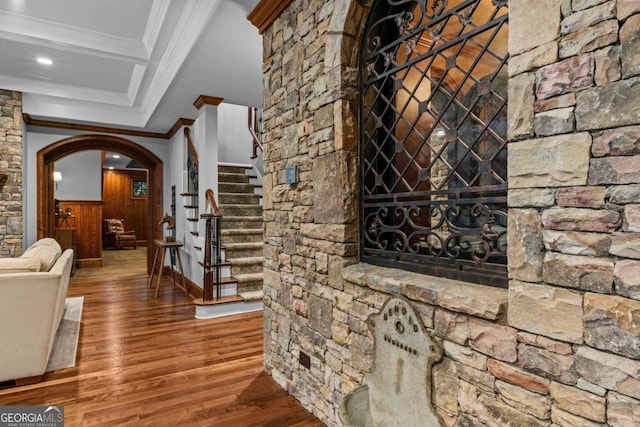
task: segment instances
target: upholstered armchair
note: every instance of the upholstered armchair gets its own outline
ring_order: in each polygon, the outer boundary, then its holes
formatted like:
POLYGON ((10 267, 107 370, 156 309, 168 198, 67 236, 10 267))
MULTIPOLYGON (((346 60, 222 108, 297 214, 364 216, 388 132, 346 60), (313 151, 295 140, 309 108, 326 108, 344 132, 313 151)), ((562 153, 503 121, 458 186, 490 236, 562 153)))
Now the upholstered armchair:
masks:
POLYGON ((112 247, 119 249, 125 247, 132 246, 135 250, 136 246, 136 239, 135 230, 124 230, 123 219, 104 219, 103 224, 103 240, 102 244, 103 248, 112 247))

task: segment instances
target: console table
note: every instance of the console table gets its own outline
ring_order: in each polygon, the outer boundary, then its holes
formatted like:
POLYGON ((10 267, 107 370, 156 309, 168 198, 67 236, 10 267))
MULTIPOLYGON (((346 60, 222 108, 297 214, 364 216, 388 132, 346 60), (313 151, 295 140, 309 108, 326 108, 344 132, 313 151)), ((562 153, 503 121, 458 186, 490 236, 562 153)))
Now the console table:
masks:
MULTIPOLYGON (((154 240, 154 244, 156 245, 156 249, 151 273, 149 279, 148 286, 151 287, 159 251, 162 251, 161 262, 160 260, 158 276, 156 284, 155 295, 157 297, 163 271, 165 257, 167 249, 169 250, 170 258, 172 254, 177 258, 178 264, 182 278, 182 284, 185 294, 188 294, 187 288, 185 284, 185 278, 179 250, 177 249, 184 245, 180 242, 169 242, 162 240, 154 240)), ((175 276, 172 259, 170 263, 171 266, 172 278, 174 286, 176 286, 175 276)))

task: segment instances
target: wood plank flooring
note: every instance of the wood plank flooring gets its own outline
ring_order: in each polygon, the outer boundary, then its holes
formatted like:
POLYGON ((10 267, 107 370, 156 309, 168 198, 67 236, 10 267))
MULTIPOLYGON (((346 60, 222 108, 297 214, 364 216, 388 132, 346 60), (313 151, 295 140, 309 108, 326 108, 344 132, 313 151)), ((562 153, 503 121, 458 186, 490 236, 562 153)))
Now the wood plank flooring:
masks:
POLYGON ((167 279, 163 281, 158 298, 154 298, 154 289, 147 288, 147 275, 101 278, 91 277, 71 278, 69 296, 85 296, 76 367, 45 374, 42 383, 19 387, 4 385, 0 390, 0 405, 65 405, 65 426, 321 426, 323 425, 263 372, 262 312, 208 320, 194 320, 194 307, 190 299, 167 279))

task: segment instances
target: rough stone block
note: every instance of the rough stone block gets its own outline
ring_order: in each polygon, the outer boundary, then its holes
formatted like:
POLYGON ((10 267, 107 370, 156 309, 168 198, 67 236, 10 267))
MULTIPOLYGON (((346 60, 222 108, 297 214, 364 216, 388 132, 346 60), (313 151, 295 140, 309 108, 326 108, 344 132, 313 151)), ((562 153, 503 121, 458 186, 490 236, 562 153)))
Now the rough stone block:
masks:
POLYGON ((558 37, 561 17, 560 6, 560 0, 540 0, 533 3, 527 0, 511 0, 509 3, 509 19, 511 28, 518 28, 520 31, 514 31, 509 37, 509 53, 513 56, 553 41, 558 37), (540 28, 545 28, 550 31, 540 31, 540 28))
POLYGON ((444 310, 436 310, 434 317, 434 329, 437 336, 452 341, 461 345, 466 345, 469 335, 469 317, 464 315, 452 313, 444 310))
POLYGON ((518 342, 521 343, 530 345, 547 350, 554 353, 562 355, 569 355, 573 354, 573 350, 570 344, 550 339, 546 337, 536 335, 525 332, 518 332, 518 342))
POLYGON ((593 54, 589 53, 569 58, 564 60, 541 68, 535 73, 536 81, 536 95, 537 99, 541 100, 572 92, 576 92, 594 85, 594 67, 593 54))
POLYGON ((314 219, 316 223, 324 224, 333 223, 349 223, 355 220, 357 213, 357 176, 358 172, 356 156, 349 152, 339 151, 315 159, 312 175, 314 184, 314 219))
POLYGON ((530 137, 534 135, 533 125, 534 121, 534 91, 535 77, 533 73, 522 73, 510 79, 508 87, 508 97, 510 101, 507 105, 507 114, 509 118, 507 125, 508 126, 507 133, 509 140, 515 140, 530 137))
POLYGON ((614 43, 618 40, 618 23, 617 19, 611 19, 577 31, 561 38, 559 44, 559 58, 565 58, 592 51, 607 46, 614 43))
POLYGON ((443 345, 444 355, 452 359, 465 365, 481 371, 486 371, 486 369, 488 358, 484 355, 469 348, 450 341, 444 340, 443 345))
POLYGON ((551 413, 551 399, 547 396, 542 395, 524 389, 502 381, 496 381, 496 390, 499 396, 504 402, 518 410, 534 416, 540 419, 545 420, 550 419, 551 413))
POLYGON ((525 371, 515 366, 502 362, 496 360, 490 359, 487 364, 489 372, 497 378, 525 389, 533 392, 545 395, 548 394, 549 390, 550 381, 546 379, 525 371))
POLYGON ((570 107, 568 108, 563 108, 542 112, 535 115, 534 122, 534 130, 536 135, 540 137, 555 135, 572 132, 575 130, 574 107, 570 107))
POLYGON ((611 237, 611 243, 610 254, 627 258, 640 259, 640 233, 613 233, 611 237))
POLYGON ((601 86, 621 79, 621 50, 620 46, 608 46, 595 52, 595 74, 594 79, 597 86, 601 86))
POLYGON ((606 402, 603 397, 597 396, 579 389, 557 383, 551 383, 550 388, 550 393, 554 404, 564 411, 598 422, 606 422, 606 417, 605 410, 606 402))
POLYGON ((432 398, 435 406, 442 409, 451 414, 458 414, 458 394, 460 381, 457 376, 455 364, 449 359, 444 357, 442 361, 433 366, 432 374, 433 388, 434 392, 432 398))
POLYGON ((509 213, 508 222, 508 238, 509 244, 507 248, 509 277, 532 282, 540 281, 542 277, 543 248, 541 220, 540 215, 537 210, 531 209, 511 209, 509 213))
POLYGON ((510 208, 539 207, 552 207, 555 203, 555 197, 556 189, 545 189, 510 189, 508 192, 508 205, 510 208))
POLYGON ((515 362, 517 359, 517 335, 515 329, 505 326, 497 325, 493 323, 478 319, 471 318, 469 322, 469 346, 473 349, 496 359, 508 362, 515 362))
POLYGON ((500 426, 510 425, 522 427, 541 427, 549 424, 536 418, 521 412, 497 400, 494 396, 484 392, 478 388, 464 381, 461 381, 459 400, 460 406, 463 411, 477 418, 481 425, 500 426))
POLYGON ((609 157, 592 159, 589 174, 589 185, 608 184, 631 184, 640 182, 640 156, 626 156, 622 157, 609 157))
POLYGON ((640 359, 640 302, 617 296, 602 295, 587 293, 584 298, 584 314, 585 342, 590 346, 635 359, 640 359))
POLYGON ((609 260, 605 259, 582 256, 568 255, 552 252, 547 252, 544 260, 543 273, 544 281, 548 283, 576 289, 607 294, 611 293, 613 286, 613 277, 614 263, 609 260))
POLYGON ((511 281, 509 288, 508 325, 522 330, 560 340, 580 344, 583 339, 583 319, 582 296, 575 292, 550 286, 511 281))
POLYGON ((640 74, 640 14, 629 17, 620 30, 621 57, 622 65, 622 76, 626 78, 640 74))
POLYGON ((518 348, 518 360, 520 367, 527 371, 546 378, 568 384, 575 385, 579 377, 574 367, 574 357, 571 355, 561 355, 536 347, 520 344, 518 348))
POLYGON ((579 416, 574 415, 561 409, 556 405, 552 405, 552 411, 551 418, 553 427, 602 427, 603 424, 591 421, 579 416))
POLYGON ((562 20, 560 29, 562 35, 572 33, 582 29, 587 28, 606 20, 615 17, 616 9, 616 1, 609 1, 601 5, 584 10, 579 11, 568 16, 562 20))
POLYGON ((607 399, 607 419, 609 424, 614 427, 637 427, 640 416, 640 401, 614 392, 610 392, 607 399))
POLYGON ((561 207, 578 207, 601 208, 605 205, 605 187, 592 187, 575 187, 558 189, 556 196, 556 203, 561 207))
POLYGON ((622 21, 630 16, 635 13, 640 12, 640 3, 636 0, 618 0, 617 5, 617 16, 618 20, 622 21))
POLYGON ((539 68, 543 66, 551 64, 557 61, 558 57, 558 46, 556 40, 548 43, 538 46, 527 52, 509 58, 508 68, 509 76, 514 76, 533 69, 539 68))
POLYGON ((327 338, 331 338, 332 334, 332 330, 331 328, 333 316, 332 315, 332 305, 331 301, 313 295, 308 298, 308 310, 309 326, 327 338))
POLYGON ((571 3, 572 11, 579 11, 590 8, 594 6, 596 6, 607 1, 608 0, 572 0, 571 3))
POLYGON ((594 233, 566 231, 543 230, 543 240, 545 247, 548 251, 553 251, 571 255, 594 256, 602 257, 608 255, 611 244, 611 239, 610 235, 602 233, 594 233))
POLYGON ((614 281, 615 291, 617 294, 637 300, 640 300, 640 262, 636 261, 624 260, 616 263, 614 271, 614 281))
POLYGON ((628 126, 604 131, 595 135, 593 139, 592 153, 595 157, 612 156, 623 156, 640 154, 640 126, 628 126))
POLYGON ((550 98, 540 100, 536 100, 534 104, 534 109, 535 113, 536 113, 562 108, 575 106, 576 102, 575 93, 570 92, 565 94, 550 98))
POLYGON ((557 230, 578 231, 603 232, 610 233, 618 229, 622 223, 620 215, 618 212, 610 210, 600 210, 577 208, 554 208, 545 210, 542 215, 542 222, 545 229, 557 230))
POLYGON ((525 141, 521 142, 510 143, 508 150, 509 178, 509 188, 550 187, 560 187, 586 184, 589 165, 589 153, 591 146, 591 136, 587 133, 575 133, 525 141), (539 165, 545 165, 544 169, 539 165))
POLYGON ((628 204, 624 206, 623 217, 623 230, 629 232, 640 232, 640 204, 628 204))
POLYGON ((640 362, 628 359, 628 358, 597 350, 591 348, 586 346, 581 346, 576 353, 576 369, 586 380, 597 385, 637 399, 640 399, 640 362))
POLYGON ((612 128, 630 125, 637 125, 640 121, 640 103, 635 102, 640 96, 640 78, 636 77, 631 79, 616 82, 584 90, 578 93, 576 98, 577 102, 575 113, 577 130, 590 130, 612 128))
POLYGON ((576 386, 582 390, 584 390, 597 395, 603 397, 607 394, 607 390, 602 387, 598 386, 587 381, 582 378, 580 378, 577 383, 576 386))

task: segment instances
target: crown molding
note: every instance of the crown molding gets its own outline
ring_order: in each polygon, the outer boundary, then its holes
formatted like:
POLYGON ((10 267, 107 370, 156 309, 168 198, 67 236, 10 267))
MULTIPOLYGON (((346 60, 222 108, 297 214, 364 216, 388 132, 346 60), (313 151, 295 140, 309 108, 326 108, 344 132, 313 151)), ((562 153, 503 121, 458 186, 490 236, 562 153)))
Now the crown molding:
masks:
POLYGON ((260 34, 262 34, 281 14, 290 4, 293 0, 260 0, 254 9, 250 13, 247 18, 254 26, 258 28, 260 34))
POLYGON ((159 67, 153 77, 142 103, 142 108, 145 114, 143 122, 147 122, 166 93, 192 48, 210 21, 215 11, 220 4, 220 0, 195 0, 186 3, 179 19, 172 37, 160 61, 159 67))
POLYGON ((34 119, 27 113, 23 113, 23 119, 26 124, 30 126, 42 127, 90 132, 115 134, 149 138, 166 139, 170 139, 184 126, 190 126, 196 121, 193 119, 183 118, 179 118, 171 128, 165 133, 131 130, 127 129, 80 124, 64 122, 34 119))
POLYGON ((211 105, 216 106, 223 102, 224 98, 214 97, 215 96, 200 95, 193 104, 196 108, 196 109, 200 110, 204 105, 211 105))
POLYGON ((147 51, 148 58, 149 56, 150 58, 157 41, 164 21, 168 12, 170 4, 170 0, 153 0, 151 8, 145 29, 142 41, 147 51))
POLYGON ((93 55, 119 59, 125 61, 149 61, 149 55, 147 49, 142 41, 84 29, 39 18, 25 16, 6 11, 0 11, 0 27, 2 31, 1 38, 33 44, 46 45, 51 48, 67 50, 67 51, 88 53, 93 55))

